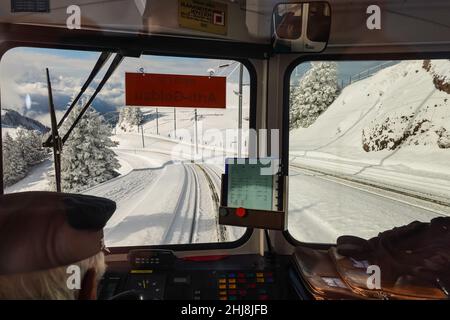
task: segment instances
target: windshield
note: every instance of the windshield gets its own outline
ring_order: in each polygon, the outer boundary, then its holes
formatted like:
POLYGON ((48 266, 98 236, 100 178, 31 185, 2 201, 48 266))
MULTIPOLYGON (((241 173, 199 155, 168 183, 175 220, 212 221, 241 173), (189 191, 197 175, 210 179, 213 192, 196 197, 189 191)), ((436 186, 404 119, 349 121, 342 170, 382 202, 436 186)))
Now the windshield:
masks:
POLYGON ((370 238, 383 231, 415 221, 429 222, 433 217, 450 216, 450 60, 414 60, 410 61, 328 61, 308 62, 298 65, 292 74, 290 85, 289 132, 289 233, 302 242, 334 243, 340 235, 354 235, 365 238, 370 238))
MULTIPOLYGON (((143 56, 139 58, 125 58, 64 143, 61 160, 61 179, 62 191, 106 197, 117 202, 117 210, 105 228, 106 246, 125 246, 227 242, 236 240, 242 236, 246 229, 219 225, 216 216, 219 204, 220 184, 225 158, 247 154, 248 133, 250 117, 249 106, 250 78, 246 68, 236 61, 155 56, 143 56), (222 77, 226 79, 226 108, 214 109, 189 107, 177 108, 165 106, 146 107, 125 105, 125 73, 222 77), (243 138, 239 144, 238 127, 243 138)), ((42 143, 49 135, 50 126, 49 104, 45 68, 49 69, 57 120, 61 119, 80 90, 101 53, 29 48, 15 48, 4 54, 0 65, 2 111, 1 115, 4 183, 6 193, 36 190, 56 190, 52 148, 42 148, 42 143)), ((113 56, 106 64, 60 128, 61 136, 66 133, 101 80, 113 56)))

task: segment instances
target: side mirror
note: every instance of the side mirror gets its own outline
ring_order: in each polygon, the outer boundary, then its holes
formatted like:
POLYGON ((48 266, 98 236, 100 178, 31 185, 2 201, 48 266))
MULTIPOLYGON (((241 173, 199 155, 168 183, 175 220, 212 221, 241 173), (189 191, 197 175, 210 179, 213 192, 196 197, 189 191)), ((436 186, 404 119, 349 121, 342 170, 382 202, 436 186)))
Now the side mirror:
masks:
POLYGON ((329 38, 331 26, 331 10, 330 5, 326 2, 305 2, 303 3, 282 3, 275 6, 272 16, 272 42, 274 51, 278 53, 313 52, 321 52, 326 48, 329 38))

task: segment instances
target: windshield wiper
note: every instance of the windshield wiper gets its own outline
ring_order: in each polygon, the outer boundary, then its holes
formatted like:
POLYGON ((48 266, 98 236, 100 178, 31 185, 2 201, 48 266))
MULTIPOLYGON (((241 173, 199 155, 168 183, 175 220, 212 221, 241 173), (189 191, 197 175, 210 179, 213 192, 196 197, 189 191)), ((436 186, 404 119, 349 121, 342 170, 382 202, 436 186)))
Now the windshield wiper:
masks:
POLYGON ((124 59, 124 57, 122 54, 118 53, 109 67, 103 78, 97 87, 95 91, 86 104, 82 109, 79 114, 66 133, 62 139, 62 144, 64 144, 69 137, 74 128, 78 123, 81 119, 98 94, 102 89, 111 76, 124 59))
POLYGON ((54 162, 56 186, 56 191, 61 193, 61 155, 64 144, 67 140, 75 127, 79 122, 98 94, 102 89, 111 76, 124 59, 124 55, 120 53, 117 53, 105 74, 93 94, 88 101, 83 107, 77 117, 62 138, 59 134, 59 129, 76 104, 105 63, 112 54, 103 52, 97 62, 87 80, 81 89, 81 90, 59 123, 56 122, 56 116, 49 72, 48 68, 46 68, 49 99, 49 108, 51 120, 51 132, 49 137, 43 144, 44 147, 52 147, 54 154, 54 162))
MULTIPOLYGON (((57 130, 61 127, 67 117, 78 102, 81 97, 85 92, 99 72, 103 67, 112 54, 113 53, 107 52, 102 52, 100 56, 92 70, 89 76, 83 85, 79 93, 73 101, 57 125, 57 130)), ((52 134, 50 134, 43 144, 44 147, 51 147, 52 134)))

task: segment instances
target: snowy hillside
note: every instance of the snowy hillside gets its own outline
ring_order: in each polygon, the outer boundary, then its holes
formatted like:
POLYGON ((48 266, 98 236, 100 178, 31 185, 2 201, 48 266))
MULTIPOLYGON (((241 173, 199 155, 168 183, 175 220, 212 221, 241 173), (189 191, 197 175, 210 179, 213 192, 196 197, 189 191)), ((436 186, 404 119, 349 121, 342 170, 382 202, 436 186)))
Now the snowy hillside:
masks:
MULTIPOLYGON (((197 109, 197 122, 199 144, 236 151, 237 136, 238 108, 228 108, 226 109, 197 109), (212 135, 219 132, 222 139, 213 139, 212 135)), ((156 135, 158 133, 162 137, 175 139, 175 134, 174 115, 173 108, 158 108, 158 122, 155 108, 141 108, 144 116, 143 125, 144 131, 144 135, 156 135)), ((176 140, 189 143, 195 143, 195 109, 187 108, 179 108, 176 112, 176 140)), ((140 128, 129 124, 119 123, 115 129, 116 134, 127 134, 140 133, 140 128)), ((244 133, 249 129, 249 111, 248 107, 244 107, 242 125, 244 130, 243 137, 243 148, 244 150, 248 139, 248 134, 244 133)))
MULTIPOLYGON (((450 80, 450 60, 421 61, 404 61, 396 65, 384 69, 372 76, 346 87, 330 107, 310 127, 292 130, 290 134, 290 153, 292 163, 310 163, 313 158, 316 166, 327 166, 335 171, 362 175, 374 168, 389 170, 390 174, 397 172, 450 181, 450 172, 447 167, 450 162, 450 89, 448 84, 450 80)), ((441 190, 440 195, 449 194, 441 190)))
POLYGON ((6 128, 6 129, 22 127, 28 130, 36 130, 41 133, 45 133, 49 131, 49 128, 44 125, 38 121, 27 117, 20 114, 16 111, 9 109, 2 109, 1 116, 1 120, 2 128, 6 128))
POLYGON ((298 241, 322 243, 334 243, 337 237, 345 234, 354 235, 368 239, 383 231, 415 221, 429 222, 434 217, 450 215, 450 152, 449 145, 450 119, 450 61, 444 60, 420 61, 404 61, 384 69, 365 79, 353 83, 344 88, 335 101, 307 128, 294 129, 290 132, 289 203, 289 231, 298 241))

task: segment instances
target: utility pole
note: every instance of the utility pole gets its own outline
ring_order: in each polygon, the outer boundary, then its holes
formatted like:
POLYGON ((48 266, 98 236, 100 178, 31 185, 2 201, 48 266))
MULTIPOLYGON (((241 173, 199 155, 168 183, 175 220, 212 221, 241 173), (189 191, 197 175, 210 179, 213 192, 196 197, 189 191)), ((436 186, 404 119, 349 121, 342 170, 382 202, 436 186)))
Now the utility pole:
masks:
POLYGON ((174 135, 175 139, 177 137, 176 134, 176 109, 175 107, 173 108, 174 114, 174 135))
POLYGON ((142 146, 143 150, 145 148, 144 137, 144 129, 142 124, 141 127, 141 132, 142 142, 142 146))
POLYGON ((198 119, 197 116, 197 109, 195 109, 195 117, 194 115, 195 123, 195 140, 196 154, 198 154, 198 134, 197 119, 198 119))
POLYGON ((238 115, 238 158, 242 157, 241 156, 242 134, 242 114, 243 84, 243 65, 244 64, 240 63, 239 72, 239 94, 238 115))
POLYGON ((157 135, 159 135, 159 117, 158 108, 156 108, 156 128, 157 126, 156 131, 157 135))

